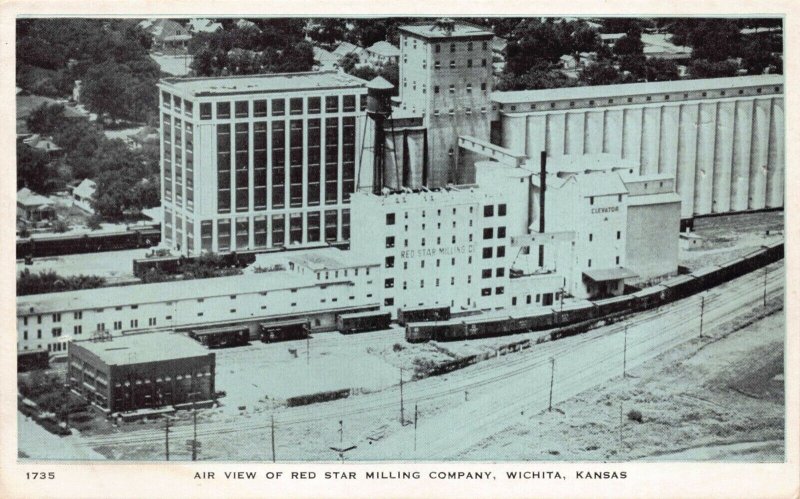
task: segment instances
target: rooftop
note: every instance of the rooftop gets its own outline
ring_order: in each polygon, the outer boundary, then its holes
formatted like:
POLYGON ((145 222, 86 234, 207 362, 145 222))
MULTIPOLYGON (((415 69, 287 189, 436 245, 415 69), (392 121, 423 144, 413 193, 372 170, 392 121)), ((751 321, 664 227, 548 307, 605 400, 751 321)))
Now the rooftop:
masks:
MULTIPOLYGON (((547 171, 551 173, 560 172, 584 172, 588 170, 600 170, 604 171, 616 168, 621 168, 639 170, 639 162, 629 159, 623 159, 619 154, 603 153, 595 154, 575 154, 547 156, 547 171)), ((534 160, 533 163, 538 169, 538 161, 534 160)))
POLYGON ((396 47, 388 42, 384 41, 379 41, 366 49, 369 51, 385 57, 396 57, 400 55, 400 49, 396 47))
POLYGON ((107 341, 97 341, 85 340, 72 343, 85 349, 99 357, 103 362, 109 365, 125 365, 164 361, 176 359, 209 356, 208 350, 195 341, 181 334, 172 332, 158 332, 154 333, 119 336, 107 341))
POLYGON ((309 269, 314 272, 321 271, 347 269, 356 267, 377 266, 378 262, 375 260, 370 261, 364 260, 355 253, 351 251, 344 251, 334 248, 324 248, 306 252, 291 254, 293 255, 287 259, 291 262, 309 269))
POLYGON ((550 89, 496 92, 492 93, 492 100, 501 104, 510 104, 578 99, 596 99, 619 96, 677 92, 686 92, 717 89, 728 89, 763 85, 767 86, 784 84, 784 75, 770 75, 772 74, 723 78, 683 80, 609 85, 559 88, 550 89))
POLYGON ((495 35, 492 32, 481 27, 460 21, 453 21, 451 25, 452 30, 448 30, 441 25, 435 22, 428 22, 410 25, 399 26, 399 30, 421 37, 431 39, 468 38, 477 37, 490 39, 495 35))
POLYGON ((203 96, 276 92, 299 91, 336 88, 364 88, 367 82, 357 77, 333 71, 317 71, 313 72, 285 73, 219 77, 177 78, 165 78, 161 80, 159 87, 186 95, 203 96))
POLYGON ((220 296, 284 290, 285 289, 316 286, 315 282, 308 278, 293 272, 275 271, 266 273, 241 275, 204 279, 195 283, 180 280, 156 283, 106 287, 91 289, 19 296, 17 300, 17 316, 60 311, 80 310, 126 306, 220 296))

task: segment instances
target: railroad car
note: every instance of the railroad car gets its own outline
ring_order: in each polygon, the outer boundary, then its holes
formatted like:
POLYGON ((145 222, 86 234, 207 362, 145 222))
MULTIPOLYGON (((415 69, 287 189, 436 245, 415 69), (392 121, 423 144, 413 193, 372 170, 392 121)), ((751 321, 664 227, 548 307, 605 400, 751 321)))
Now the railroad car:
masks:
POLYGON ((17 366, 17 372, 24 372, 49 368, 49 355, 48 350, 38 349, 36 350, 22 351, 18 353, 17 366))
POLYGON ((456 337, 459 331, 464 331, 459 327, 463 327, 463 323, 451 320, 446 321, 428 322, 419 322, 406 324, 406 340, 411 343, 425 342, 444 337, 456 337))
POLYGON ((390 328, 391 316, 390 312, 374 311, 367 311, 358 313, 340 314, 337 318, 337 330, 344 334, 381 330, 390 328))
POLYGON ((667 288, 662 285, 655 285, 643 289, 633 294, 634 301, 633 302, 635 309, 638 311, 654 308, 663 303, 664 298, 667 288))
POLYGON ((542 310, 539 306, 538 308, 517 311, 513 311, 510 320, 513 324, 512 328, 516 331, 520 332, 535 331, 549 328, 553 326, 555 318, 551 310, 542 310))
POLYGON ((262 323, 259 324, 260 340, 265 343, 269 343, 309 338, 310 329, 310 323, 308 319, 295 319, 276 322, 262 323))
POLYGON ((150 247, 159 244, 161 237, 160 226, 156 226, 135 227, 125 231, 109 233, 90 233, 78 235, 57 235, 42 237, 19 239, 16 245, 16 258, 58 256, 70 254, 98 252, 150 247))
POLYGON ((696 288, 696 281, 691 275, 681 275, 669 279, 661 283, 666 289, 663 294, 662 304, 668 303, 689 296, 696 288))
POLYGON ((250 337, 250 331, 248 326, 234 325, 236 326, 229 326, 195 330, 189 331, 189 336, 204 345, 210 348, 218 348, 239 346, 248 344, 250 337))
POLYGON ((627 294, 629 295, 623 295, 611 297, 599 300, 594 300, 594 304, 596 305, 598 316, 602 316, 631 309, 635 298, 633 295, 627 294))
POLYGON ((398 310, 398 317, 397 322, 404 327, 407 323, 418 322, 442 321, 451 319, 451 313, 449 305, 443 307, 425 307, 402 309, 398 310))
POLYGON ((551 307, 554 317, 553 326, 560 326, 591 319, 597 316, 596 306, 591 301, 581 300, 561 305, 551 307))
POLYGON ((720 265, 709 265, 688 274, 698 281, 696 284, 698 289, 703 290, 713 287, 721 283, 722 274, 720 265))

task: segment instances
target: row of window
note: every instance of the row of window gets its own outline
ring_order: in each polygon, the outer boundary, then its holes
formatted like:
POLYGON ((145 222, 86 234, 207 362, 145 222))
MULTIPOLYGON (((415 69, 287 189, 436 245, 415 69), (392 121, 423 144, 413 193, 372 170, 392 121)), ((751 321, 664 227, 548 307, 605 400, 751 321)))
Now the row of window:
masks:
MULTIPOLYGON (((449 60, 449 68, 454 69, 458 67, 456 60, 449 60)), ((440 61, 436 60, 434 63, 434 69, 438 70, 442 68, 442 65, 440 61)), ((465 67, 470 68, 475 67, 472 59, 468 59, 465 67)), ((481 59, 481 67, 487 67, 487 59, 481 59)))
MULTIPOLYGON (((616 239, 619 240, 621 239, 621 231, 616 231, 616 239)), ((593 240, 593 233, 589 233, 588 238, 589 242, 592 242, 593 240)))
POLYGON ((279 117, 288 115, 319 114, 324 113, 357 112, 356 104, 358 99, 358 111, 366 110, 367 96, 362 94, 357 100, 357 95, 344 95, 340 101, 339 96, 326 96, 323 103, 322 97, 294 97, 287 99, 280 98, 255 100, 246 100, 230 102, 217 102, 215 106, 210 103, 200 103, 200 120, 261 117, 279 117))
MULTIPOLYGON (((449 51, 454 54, 458 49, 463 47, 468 51, 473 51, 476 45, 476 43, 472 41, 469 41, 463 44, 457 43, 449 43, 449 51)), ((442 44, 434 44, 434 53, 441 53, 442 49, 442 44)), ((488 50, 488 42, 486 41, 481 42, 481 46, 483 50, 488 50)), ((415 38, 411 38, 413 45, 412 44, 413 49, 417 49, 417 41, 415 38)), ((409 37, 404 38, 404 46, 408 48, 409 37)))
MULTIPOLYGON (((62 318, 62 313, 54 313, 50 316, 53 323, 61 322, 62 318)), ((76 321, 82 319, 82 311, 77 311, 73 313, 73 317, 76 321)), ((29 319, 32 319, 33 316, 23 316, 23 325, 27 326, 29 323, 29 319)), ((42 324, 42 315, 36 315, 36 324, 42 324)))
POLYGON ((498 246, 496 249, 496 254, 493 250, 493 247, 485 247, 482 251, 482 255, 483 259, 489 259, 493 257, 493 253, 495 253, 497 258, 505 257, 505 246, 498 246))
MULTIPOLYGON (((471 93, 473 89, 472 84, 466 84, 465 89, 466 93, 471 93)), ((454 94, 456 91, 456 85, 452 84, 449 87, 449 93, 454 94)), ((483 82, 480 86, 482 91, 487 91, 487 83, 483 82)), ((439 95, 440 91, 440 86, 436 85, 434 88, 434 93, 439 95)))
MULTIPOLYGON (((394 288, 394 278, 388 278, 384 280, 384 285, 386 289, 394 288)), ((434 278, 434 287, 440 287, 441 283, 441 278, 434 278)), ((450 285, 455 287, 456 283, 456 279, 453 275, 450 279, 450 285)), ((408 287, 408 282, 403 280, 402 285, 402 289, 407 291, 408 287)), ((419 288, 425 288, 425 280, 423 279, 419 281, 419 288)), ((467 277, 467 284, 471 284, 471 277, 469 274, 467 277)))
MULTIPOLYGON (((620 258, 621 257, 617 256, 615 258, 615 264, 618 265, 620 264, 620 258)), ((592 267, 592 259, 588 259, 587 263, 587 267, 592 267)))
MULTIPOLYGON (((394 268, 395 264, 395 256, 387 256, 385 259, 385 268, 394 268)), ((404 260, 403 265, 403 270, 408 270, 409 266, 409 262, 404 260)), ((451 267, 456 267, 456 258, 452 256, 451 261, 451 267)), ((435 264, 436 268, 441 266, 441 259, 436 259, 435 264)), ((420 262, 420 268, 425 268, 425 261, 423 258, 420 262)), ((472 264, 472 258, 473 257, 469 256, 467 262, 468 266, 472 264)))
MULTIPOLYGON (((615 102, 623 102, 627 103, 642 102, 640 98, 629 97, 622 99, 618 99, 610 98, 603 102, 594 100, 582 101, 569 101, 569 107, 574 107, 582 102, 588 103, 588 106, 615 104, 615 102)), ((700 93, 700 97, 709 97, 710 92, 712 97, 724 97, 728 95, 728 91, 722 90, 717 93, 704 91, 700 93)), ((546 107, 544 103, 529 103, 529 110, 535 110, 542 106, 546 107)), ((683 93, 683 99, 698 98, 698 94, 692 94, 688 93, 683 93)), ((672 99, 675 96, 679 96, 679 94, 663 94, 663 100, 667 101, 672 99)), ((508 106, 510 111, 516 111, 520 105, 513 104, 508 106)), ((654 96, 645 96, 644 102, 652 102, 654 96)), ((553 108, 557 107, 558 102, 550 102, 548 107, 553 108)), ((774 93, 781 93, 781 86, 775 86, 774 93)), ((743 95, 745 90, 739 89, 736 95, 743 95)), ((756 93, 761 94, 764 90, 761 88, 757 88, 756 93)), ((501 103, 500 110, 505 109, 505 105, 501 103)))
MULTIPOLYGON (((555 297, 556 300, 560 299, 560 293, 546 293, 542 294, 535 294, 535 303, 540 303, 544 306, 552 305, 555 297)), ((526 295, 526 304, 532 304, 532 295, 528 294, 530 295, 526 295)), ((517 306, 517 297, 512 297, 512 306, 517 306)))

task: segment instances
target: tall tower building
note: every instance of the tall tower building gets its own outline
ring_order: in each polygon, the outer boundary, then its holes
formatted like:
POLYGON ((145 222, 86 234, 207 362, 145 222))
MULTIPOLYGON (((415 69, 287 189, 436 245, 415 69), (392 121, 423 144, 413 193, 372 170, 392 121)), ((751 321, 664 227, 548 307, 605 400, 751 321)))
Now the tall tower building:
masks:
POLYGON ((452 183, 474 183, 474 168, 472 158, 466 156, 467 152, 458 150, 458 135, 469 135, 484 139, 490 136, 492 76, 492 32, 461 21, 444 19, 436 21, 400 27, 399 106, 401 112, 422 115, 423 124, 427 134, 425 142, 423 184, 428 187, 437 187, 452 183))
POLYGON ((162 204, 163 208, 162 241, 177 252, 191 256, 201 253, 275 249, 286 247, 310 247, 348 240, 350 229, 349 199, 356 187, 357 157, 366 117, 366 81, 351 76, 332 72, 315 72, 214 78, 165 78, 160 83, 162 204))

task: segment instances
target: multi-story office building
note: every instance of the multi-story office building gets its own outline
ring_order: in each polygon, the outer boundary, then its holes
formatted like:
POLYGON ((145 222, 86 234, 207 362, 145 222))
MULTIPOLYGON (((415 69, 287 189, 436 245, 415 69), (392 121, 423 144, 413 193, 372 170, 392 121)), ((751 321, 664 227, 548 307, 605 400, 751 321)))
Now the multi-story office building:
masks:
POLYGON ((365 120, 366 82, 352 76, 330 72, 317 72, 216 78, 163 79, 160 84, 162 202, 164 213, 162 239, 166 245, 184 254, 195 255, 204 251, 219 252, 310 246, 349 239, 349 197, 356 188, 357 156, 365 120))

